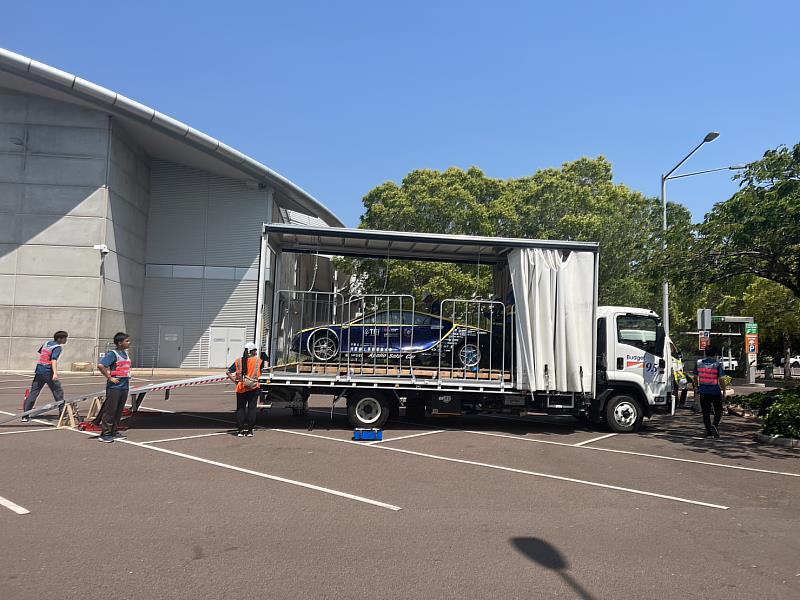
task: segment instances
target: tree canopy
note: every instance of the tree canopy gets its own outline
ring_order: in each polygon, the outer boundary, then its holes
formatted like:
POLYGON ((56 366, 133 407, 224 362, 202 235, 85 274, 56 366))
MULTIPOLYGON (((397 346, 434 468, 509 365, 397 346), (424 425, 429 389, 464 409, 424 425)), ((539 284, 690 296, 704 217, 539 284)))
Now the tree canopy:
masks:
MULTIPOLYGON (((371 190, 364 198, 365 212, 359 225, 363 228, 493 236, 599 241, 601 250, 600 296, 603 303, 636 304, 655 307, 659 304, 661 279, 653 277, 652 266, 662 244, 659 202, 614 181, 611 164, 604 157, 579 159, 556 168, 542 169, 530 176, 505 180, 488 177, 476 166, 466 170, 455 168, 439 171, 427 169, 412 171, 399 184, 387 182, 371 190)), ((366 274, 365 284, 372 290, 412 291, 419 295, 425 290, 441 296, 457 293, 490 293, 486 270, 479 277, 477 268, 431 263, 391 263, 387 279, 385 267, 372 260, 363 270, 366 274)), ((680 205, 670 205, 670 220, 681 228, 691 226, 690 213, 680 205)))
MULTIPOLYGON (((360 223, 362 228, 472 235, 594 241, 600 242, 600 303, 647 307, 661 312, 661 285, 666 276, 671 285, 670 310, 674 341, 688 351, 697 341, 675 332, 695 330, 695 309, 708 306, 717 314, 745 314, 760 320, 763 343, 774 352, 800 341, 800 314, 797 300, 800 296, 800 144, 767 151, 763 158, 750 164, 741 176, 741 189, 729 200, 716 204, 699 225, 692 224, 691 213, 681 204, 669 203, 667 249, 665 253, 660 201, 613 181, 612 165, 604 157, 584 158, 526 176, 507 180, 488 177, 479 168, 411 171, 400 183, 386 182, 369 191, 363 199, 365 210, 360 223)), ((355 273, 361 290, 373 293, 414 293, 419 300, 426 291, 440 298, 492 295, 489 267, 429 262, 394 261, 387 259, 339 260, 339 268, 355 273)))
POLYGON ((756 275, 785 286, 800 298, 800 143, 790 149, 784 146, 766 152, 761 160, 751 163, 740 177, 742 184, 740 191, 727 201, 716 204, 698 228, 698 236, 691 254, 693 272, 701 279, 710 282, 727 280, 742 274, 756 275))

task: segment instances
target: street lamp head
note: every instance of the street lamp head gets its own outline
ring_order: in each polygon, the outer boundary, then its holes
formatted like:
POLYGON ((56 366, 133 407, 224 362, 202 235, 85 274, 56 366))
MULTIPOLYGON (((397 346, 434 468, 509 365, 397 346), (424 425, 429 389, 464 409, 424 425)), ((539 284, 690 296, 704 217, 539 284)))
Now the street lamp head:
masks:
POLYGON ((710 142, 716 139, 720 135, 719 132, 714 132, 712 131, 707 134, 702 142, 706 143, 710 142))
POLYGON ((739 164, 741 165, 733 165, 728 167, 729 170, 743 170, 748 168, 748 166, 747 165, 743 165, 739 164))

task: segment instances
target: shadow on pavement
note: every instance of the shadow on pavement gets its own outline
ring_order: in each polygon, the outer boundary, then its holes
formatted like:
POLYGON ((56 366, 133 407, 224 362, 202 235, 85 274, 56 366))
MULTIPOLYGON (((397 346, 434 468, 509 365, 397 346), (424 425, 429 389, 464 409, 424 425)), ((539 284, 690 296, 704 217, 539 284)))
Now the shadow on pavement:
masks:
POLYGON ((719 427, 720 439, 706 438, 701 414, 687 409, 679 409, 674 416, 662 416, 645 424, 641 431, 643 435, 654 434, 661 439, 691 452, 711 457, 715 457, 743 461, 755 460, 761 458, 788 459, 800 457, 800 453, 775 446, 757 444, 753 438, 763 427, 760 422, 734 415, 724 414, 719 427))
POLYGON ((577 597, 586 600, 592 600, 596 598, 580 585, 568 572, 569 564, 566 558, 551 544, 541 539, 533 537, 517 537, 511 539, 512 545, 522 554, 531 561, 549 570, 557 572, 561 578, 575 593, 577 597))

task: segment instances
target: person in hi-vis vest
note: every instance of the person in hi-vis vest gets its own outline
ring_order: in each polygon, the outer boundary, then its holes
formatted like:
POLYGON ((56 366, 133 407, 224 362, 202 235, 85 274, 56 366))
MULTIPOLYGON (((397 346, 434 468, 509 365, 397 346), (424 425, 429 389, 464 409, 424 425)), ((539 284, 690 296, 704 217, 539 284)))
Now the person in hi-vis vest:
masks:
POLYGON ((262 371, 264 361, 258 354, 258 347, 253 343, 246 343, 242 357, 236 359, 234 363, 227 370, 227 377, 236 383, 237 406, 236 413, 238 437, 252 437, 257 415, 257 405, 260 392, 258 381, 262 371))
POLYGON ((713 357, 706 357, 696 363, 696 371, 699 397, 703 415, 704 424, 708 437, 719 438, 718 428, 722 414, 722 389, 719 381, 724 375, 724 368, 720 361, 713 357), (712 425, 710 413, 713 406, 714 420, 712 425))
POLYGON ((100 417, 102 430, 99 441, 108 443, 126 437, 117 431, 128 395, 131 367, 131 360, 127 352, 130 345, 130 339, 127 333, 119 332, 114 337, 115 349, 108 351, 98 364, 98 368, 107 380, 105 399, 100 417))
MULTIPOLYGON (((38 350, 39 355, 29 394, 25 400, 24 407, 25 412, 32 410, 40 392, 46 384, 49 388, 56 402, 62 402, 64 397, 58 369, 58 361, 62 353, 63 346, 67 343, 68 335, 66 331, 58 331, 53 334, 53 339, 42 343, 38 350)), ((21 421, 26 422, 31 418, 26 415, 21 421)))

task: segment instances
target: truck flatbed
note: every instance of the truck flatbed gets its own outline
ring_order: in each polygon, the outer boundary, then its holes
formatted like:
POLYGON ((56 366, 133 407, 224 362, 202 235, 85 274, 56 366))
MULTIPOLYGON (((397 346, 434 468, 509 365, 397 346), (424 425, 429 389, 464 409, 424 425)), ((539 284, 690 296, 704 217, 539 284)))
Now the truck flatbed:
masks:
POLYGON ((501 381, 511 382, 512 378, 509 372, 502 373, 498 370, 480 369, 476 371, 454 368, 437 368, 432 366, 410 367, 400 367, 396 365, 385 366, 370 364, 363 365, 358 363, 331 365, 297 362, 273 366, 264 374, 269 378, 270 374, 274 377, 280 377, 286 374, 296 375, 301 374, 345 376, 383 376, 430 379, 437 379, 501 381))

